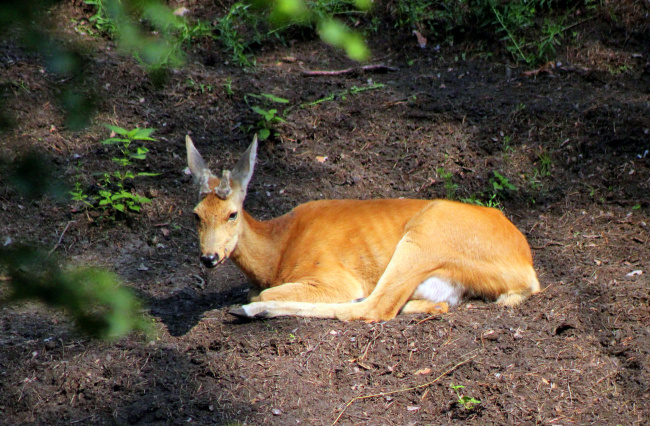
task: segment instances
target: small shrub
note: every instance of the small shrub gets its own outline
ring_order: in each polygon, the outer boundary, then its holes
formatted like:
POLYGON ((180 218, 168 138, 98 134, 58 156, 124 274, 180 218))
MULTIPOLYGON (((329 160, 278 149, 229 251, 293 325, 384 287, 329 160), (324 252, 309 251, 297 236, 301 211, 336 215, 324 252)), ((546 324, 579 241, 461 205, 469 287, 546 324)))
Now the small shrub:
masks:
POLYGON ((271 108, 271 105, 276 104, 288 104, 290 100, 270 94, 263 93, 259 95, 251 94, 246 95, 246 101, 248 104, 248 98, 252 98, 259 101, 261 105, 249 105, 252 110, 262 118, 258 121, 256 131, 258 135, 258 139, 261 141, 268 139, 275 124, 287 122, 279 116, 277 108, 271 108))
POLYGON ((117 211, 123 214, 131 212, 139 212, 144 204, 151 203, 150 199, 139 194, 132 188, 131 182, 138 177, 158 176, 158 173, 142 172, 136 172, 131 169, 134 164, 134 160, 145 160, 149 151, 144 145, 135 146, 134 141, 157 141, 150 136, 155 129, 145 129, 137 128, 129 130, 116 126, 104 125, 113 132, 111 136, 100 143, 107 145, 113 145, 117 147, 119 154, 111 159, 119 165, 120 169, 110 172, 102 172, 95 174, 101 177, 97 181, 97 193, 93 195, 87 193, 83 190, 80 181, 75 182, 75 188, 69 192, 73 201, 81 202, 84 208, 98 210, 102 212, 103 217, 115 220, 117 211))
POLYGON ((462 385, 454 385, 453 382, 450 386, 457 396, 457 403, 462 406, 467 410, 473 410, 476 405, 481 404, 481 401, 472 397, 462 394, 460 391, 466 387, 462 385))

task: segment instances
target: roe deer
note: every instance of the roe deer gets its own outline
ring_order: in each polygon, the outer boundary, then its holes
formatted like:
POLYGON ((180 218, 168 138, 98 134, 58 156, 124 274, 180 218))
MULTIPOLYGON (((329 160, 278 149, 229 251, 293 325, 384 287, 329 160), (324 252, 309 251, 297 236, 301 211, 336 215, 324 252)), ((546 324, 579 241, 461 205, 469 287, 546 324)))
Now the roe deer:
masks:
POLYGON ((189 168, 200 188, 201 200, 194 210, 197 219, 202 263, 211 269, 230 257, 252 284, 248 304, 231 311, 233 315, 252 318, 262 317, 293 316, 375 321, 390 320, 400 313, 440 313, 470 297, 482 297, 506 306, 516 305, 529 295, 540 291, 529 246, 521 232, 497 209, 444 200, 385 199, 363 201, 349 200, 325 200, 308 202, 277 218, 265 221, 256 221, 242 208, 256 159, 257 136, 232 171, 224 170, 221 179, 212 174, 188 135, 186 141, 189 168))

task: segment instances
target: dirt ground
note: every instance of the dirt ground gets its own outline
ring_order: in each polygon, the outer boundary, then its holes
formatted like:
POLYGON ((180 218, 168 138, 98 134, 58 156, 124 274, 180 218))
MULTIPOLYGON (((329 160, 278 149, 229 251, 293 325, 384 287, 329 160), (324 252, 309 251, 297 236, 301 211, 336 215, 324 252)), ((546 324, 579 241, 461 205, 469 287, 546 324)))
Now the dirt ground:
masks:
MULTIPOLYGON (((647 424, 650 416, 650 250, 650 38, 648 10, 632 1, 628 15, 618 21, 600 14, 580 27, 581 36, 561 48, 558 65, 526 74, 504 51, 486 55, 470 37, 458 45, 420 48, 412 35, 385 29, 369 37, 375 62, 397 68, 392 72, 306 77, 302 70, 339 70, 356 65, 315 39, 259 47, 256 68, 236 68, 215 41, 201 40, 190 46, 188 67, 171 72, 166 83, 157 87, 132 58, 117 54, 113 42, 77 31, 89 11, 71 3, 60 8, 62 31, 88 47, 91 60, 85 72, 98 86, 98 113, 91 127, 78 133, 66 129, 54 96, 61 84, 43 72, 42 60, 8 40, 0 40, 0 80, 12 82, 6 103, 18 126, 1 136, 0 157, 9 162, 32 148, 47 153, 67 182, 79 181, 91 191, 96 170, 114 170, 113 151, 99 144, 109 133, 100 123, 157 128, 144 169, 162 174, 134 181, 135 189, 154 200, 130 220, 105 221, 67 201, 22 199, 0 174, 0 240, 39 244, 74 265, 100 265, 117 273, 143 300, 159 333, 152 341, 137 335, 107 344, 77 335, 65 315, 34 304, 3 306, 0 315, 0 424, 334 424, 405 425, 428 424, 647 424), (505 309, 477 299, 439 317, 405 316, 380 324, 291 318, 241 322, 226 313, 229 306, 244 303, 248 286, 242 274, 231 264, 209 271, 201 267, 191 211, 198 195, 185 171, 184 137, 188 132, 215 171, 231 166, 250 142, 260 119, 245 102, 262 92, 289 99, 275 136, 262 143, 245 208, 260 220, 283 214, 298 204, 312 199, 393 197, 479 199, 485 202, 494 194, 495 170, 517 188, 499 192, 500 207, 530 240, 543 291, 515 309, 505 309), (452 385, 463 395, 481 401, 472 408, 464 407, 452 385), (333 100, 309 105, 333 94, 333 100)), ((190 13, 213 19, 226 10, 210 2, 192 2, 190 13)))

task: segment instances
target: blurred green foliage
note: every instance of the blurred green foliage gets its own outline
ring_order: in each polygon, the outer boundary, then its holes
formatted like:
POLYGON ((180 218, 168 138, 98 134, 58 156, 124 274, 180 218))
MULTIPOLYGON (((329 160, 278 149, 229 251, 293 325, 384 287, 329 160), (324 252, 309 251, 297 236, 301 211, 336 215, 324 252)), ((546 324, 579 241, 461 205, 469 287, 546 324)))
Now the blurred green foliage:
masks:
POLYGON ((65 185, 60 180, 56 178, 56 168, 49 157, 39 152, 30 151, 11 165, 11 169, 8 175, 8 181, 24 196, 31 199, 36 199, 48 195, 55 198, 61 198, 65 197, 65 185))
POLYGON ((110 340, 122 337, 134 331, 140 331, 150 334, 153 330, 150 323, 145 320, 140 303, 130 290, 122 286, 114 275, 98 269, 85 269, 65 270, 61 268, 55 258, 34 247, 12 246, 0 249, 0 267, 9 277, 10 295, 4 299, 0 299, 0 304, 30 300, 39 301, 50 307, 62 309, 73 319, 78 330, 89 336, 110 340))
MULTIPOLYGON (((33 300, 63 311, 72 318, 78 330, 89 336, 105 339, 116 339, 138 330, 149 335, 153 332, 152 324, 143 316, 141 303, 130 290, 123 286, 113 274, 98 269, 61 267, 57 258, 37 247, 8 241, 0 250, 0 274, 8 280, 8 295, 3 291, 0 300, 0 306, 27 300, 33 300)), ((39 153, 29 153, 14 163, 9 175, 9 181, 20 194, 29 199, 37 199, 45 197, 65 197, 65 186, 56 176, 56 170, 49 158, 39 153)))

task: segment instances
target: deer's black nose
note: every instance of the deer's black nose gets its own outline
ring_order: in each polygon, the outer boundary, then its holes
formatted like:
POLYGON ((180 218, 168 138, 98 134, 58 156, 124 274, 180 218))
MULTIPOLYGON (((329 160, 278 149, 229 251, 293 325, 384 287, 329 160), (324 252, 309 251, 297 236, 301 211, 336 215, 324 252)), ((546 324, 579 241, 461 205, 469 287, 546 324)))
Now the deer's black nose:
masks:
POLYGON ((202 255, 200 258, 201 261, 206 267, 211 268, 215 267, 217 265, 218 261, 216 254, 212 254, 208 255, 202 255))

